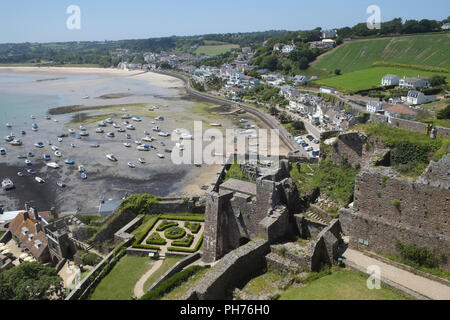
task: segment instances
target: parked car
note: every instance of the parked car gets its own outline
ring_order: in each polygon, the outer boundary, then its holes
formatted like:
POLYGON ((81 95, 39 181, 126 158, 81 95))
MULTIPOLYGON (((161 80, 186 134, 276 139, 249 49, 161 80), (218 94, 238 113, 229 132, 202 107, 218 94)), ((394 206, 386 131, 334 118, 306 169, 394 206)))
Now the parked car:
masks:
POLYGON ((320 155, 319 151, 315 150, 316 151, 312 151, 312 156, 315 158, 319 157, 319 153, 320 155))
POLYGON ((311 146, 309 146, 305 148, 305 151, 309 152, 314 150, 313 149, 311 146))

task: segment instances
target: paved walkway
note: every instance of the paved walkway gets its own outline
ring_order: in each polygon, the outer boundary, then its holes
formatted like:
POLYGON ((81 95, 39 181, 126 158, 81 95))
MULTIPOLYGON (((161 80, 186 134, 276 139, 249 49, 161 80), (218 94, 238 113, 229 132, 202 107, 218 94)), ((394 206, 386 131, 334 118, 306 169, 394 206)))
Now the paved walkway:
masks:
POLYGON ((134 290, 134 296, 138 298, 140 298, 144 295, 145 291, 144 286, 145 282, 153 275, 153 273, 161 267, 164 261, 165 260, 157 260, 152 266, 138 281, 135 285, 134 290))
POLYGON ((375 265, 379 266, 381 270, 381 277, 391 281, 431 299, 438 300, 450 300, 450 287, 440 283, 414 274, 377 260, 367 256, 360 252, 352 249, 347 249, 343 255, 344 258, 365 269, 370 266, 375 265))

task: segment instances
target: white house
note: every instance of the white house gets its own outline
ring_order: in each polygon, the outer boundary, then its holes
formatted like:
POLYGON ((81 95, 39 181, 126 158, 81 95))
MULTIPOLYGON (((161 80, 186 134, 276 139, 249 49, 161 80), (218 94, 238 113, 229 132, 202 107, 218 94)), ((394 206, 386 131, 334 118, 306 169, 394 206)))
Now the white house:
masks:
POLYGON ((399 86, 400 88, 409 89, 415 89, 430 86, 430 82, 429 82, 428 78, 420 77, 415 77, 411 78, 406 76, 399 80, 399 86))
POLYGON ((297 49, 296 45, 284 45, 282 49, 282 53, 289 53, 297 49))
POLYGON ((322 37, 323 39, 330 38, 336 38, 337 36, 337 31, 335 30, 322 30, 322 37))
POLYGON ((308 80, 306 76, 300 75, 296 75, 293 79, 294 83, 299 84, 303 84, 307 82, 308 80))
POLYGON ((444 24, 443 24, 441 28, 444 30, 449 30, 450 28, 450 23, 446 23, 444 24))
POLYGON ((376 101, 369 101, 368 103, 367 101, 366 108, 367 112, 373 113, 377 113, 378 111, 382 110, 382 102, 376 101))
POLYGON ((335 94, 337 93, 335 89, 329 88, 320 88, 319 92, 321 93, 330 94, 335 94))
POLYGON ((294 87, 288 85, 284 85, 280 90, 280 94, 289 99, 295 98, 299 96, 299 91, 294 87))
POLYGON ((436 96, 427 96, 423 93, 418 91, 412 90, 408 92, 407 99, 407 104, 414 105, 418 105, 427 103, 431 102, 436 101, 436 96))
POLYGON ((239 85, 241 81, 241 80, 243 77, 245 75, 239 72, 233 72, 229 77, 227 84, 232 85, 239 85))
POLYGON ((399 85, 400 80, 401 78, 396 75, 388 74, 383 77, 381 82, 381 86, 395 86, 399 85))

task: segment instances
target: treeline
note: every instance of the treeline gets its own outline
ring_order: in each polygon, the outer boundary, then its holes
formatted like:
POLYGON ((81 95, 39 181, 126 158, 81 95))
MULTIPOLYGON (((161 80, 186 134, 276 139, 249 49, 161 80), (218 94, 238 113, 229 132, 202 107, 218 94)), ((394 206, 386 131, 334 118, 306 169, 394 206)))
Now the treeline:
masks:
POLYGON ((387 22, 381 23, 381 29, 374 29, 372 30, 368 28, 366 23, 360 23, 352 27, 353 28, 347 27, 336 29, 340 39, 341 38, 354 38, 385 35, 406 34, 412 34, 433 32, 440 31, 443 24, 450 22, 450 15, 448 18, 441 21, 425 19, 419 20, 406 20, 403 24, 402 18, 397 18, 387 22))

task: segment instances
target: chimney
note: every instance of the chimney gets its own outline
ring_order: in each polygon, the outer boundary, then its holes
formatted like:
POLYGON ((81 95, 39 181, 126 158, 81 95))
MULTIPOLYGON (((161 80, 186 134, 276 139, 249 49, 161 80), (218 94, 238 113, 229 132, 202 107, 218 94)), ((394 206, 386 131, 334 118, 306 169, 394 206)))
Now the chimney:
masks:
POLYGON ((28 220, 29 218, 29 212, 28 211, 24 211, 23 214, 24 221, 28 220))
POLYGON ((38 221, 37 223, 36 221, 35 226, 36 233, 38 233, 42 231, 42 227, 40 223, 38 221))

